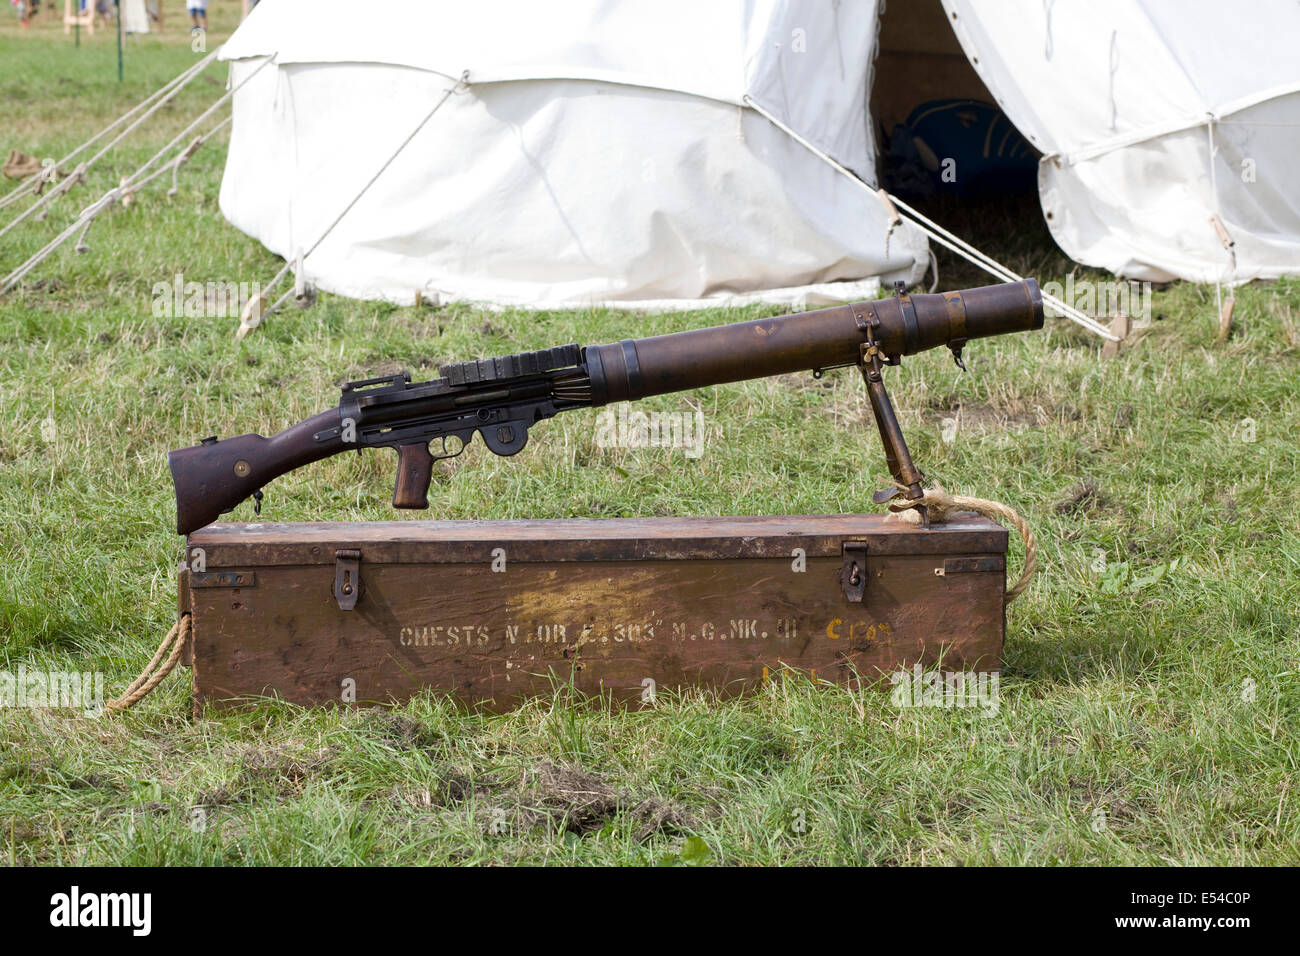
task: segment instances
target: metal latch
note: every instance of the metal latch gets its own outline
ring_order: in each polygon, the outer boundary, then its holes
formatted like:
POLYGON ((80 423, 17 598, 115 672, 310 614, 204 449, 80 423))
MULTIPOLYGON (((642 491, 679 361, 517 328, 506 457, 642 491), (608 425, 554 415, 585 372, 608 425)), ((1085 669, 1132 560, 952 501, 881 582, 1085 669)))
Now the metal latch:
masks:
POLYGON ((334 594, 339 608, 345 611, 355 609, 361 588, 359 569, 361 555, 359 550, 351 549, 336 550, 336 560, 334 586, 334 594))
POLYGON ((855 603, 863 603, 866 589, 867 569, 867 547, 865 542, 844 542, 843 547, 843 559, 840 580, 844 595, 848 601, 855 603))

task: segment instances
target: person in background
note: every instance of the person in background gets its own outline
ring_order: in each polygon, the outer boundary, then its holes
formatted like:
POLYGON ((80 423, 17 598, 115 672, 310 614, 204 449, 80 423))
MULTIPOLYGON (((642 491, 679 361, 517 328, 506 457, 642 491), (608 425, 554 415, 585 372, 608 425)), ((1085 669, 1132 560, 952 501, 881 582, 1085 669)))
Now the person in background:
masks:
POLYGON ((207 27, 206 12, 207 0, 186 0, 187 4, 187 10, 191 17, 192 21, 192 33, 201 30, 206 33, 207 27))
POLYGON ((12 5, 17 7, 21 27, 25 29, 30 27, 31 18, 39 12, 40 0, 12 0, 12 5))

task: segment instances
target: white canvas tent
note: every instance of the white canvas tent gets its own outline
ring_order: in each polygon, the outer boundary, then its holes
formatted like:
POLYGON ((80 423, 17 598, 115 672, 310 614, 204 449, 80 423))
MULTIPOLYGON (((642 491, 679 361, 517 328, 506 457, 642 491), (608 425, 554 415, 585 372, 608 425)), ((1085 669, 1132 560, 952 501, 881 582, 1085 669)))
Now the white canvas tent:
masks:
POLYGON ((231 222, 289 260, 306 249, 305 276, 329 292, 395 301, 460 299, 537 308, 594 304, 681 307, 758 299, 802 305, 874 295, 881 280, 919 281, 929 258, 925 235, 906 220, 892 225, 887 204, 833 167, 836 162, 874 188, 876 144, 868 105, 881 25, 924 14, 947 23, 925 37, 964 50, 963 65, 1046 155, 1039 175, 1045 215, 1061 247, 1078 260, 1137 278, 1245 279, 1296 270, 1300 241, 1300 193, 1287 189, 1282 164, 1296 153, 1296 58, 1281 50, 1300 26, 1300 6, 1281 0, 1261 0, 1248 18, 1207 0, 1160 6, 1129 0, 1074 4, 1021 0, 894 3, 803 0, 633 0, 546 5, 510 0, 457 4, 412 0, 365 8, 338 0, 315 0, 307 17, 297 4, 261 3, 223 50, 237 83, 271 56, 275 62, 238 91, 221 207, 231 222), (1241 179, 1238 159, 1254 161, 1255 181, 1241 179), (431 108, 453 87, 457 90, 431 118, 431 108))
POLYGON ((306 262, 307 275, 325 289, 359 297, 464 299, 539 307, 609 302, 632 305, 688 305, 734 295, 810 303, 873 295, 880 278, 918 281, 928 261, 925 237, 907 224, 887 233, 887 209, 744 104, 749 94, 865 178, 873 177, 872 141, 865 102, 875 24, 874 5, 767 2, 539 3, 498 0, 468 4, 413 2, 366 9, 336 0, 316 0, 308 17, 294 4, 262 2, 227 44, 222 57, 235 61, 235 80, 262 57, 274 55, 277 63, 239 93, 220 207, 234 224, 286 258, 311 244, 464 71, 469 87, 449 100, 306 262))
POLYGON ((1238 282, 1300 272, 1300 193, 1293 176, 1300 145, 1300 4, 1290 0, 1252 0, 1247 5, 1208 0, 1092 0, 1088 2, 943 0, 950 21, 969 61, 1013 122, 1045 155, 1039 169, 1040 198, 1049 227, 1060 246, 1078 261, 1136 279, 1238 282))

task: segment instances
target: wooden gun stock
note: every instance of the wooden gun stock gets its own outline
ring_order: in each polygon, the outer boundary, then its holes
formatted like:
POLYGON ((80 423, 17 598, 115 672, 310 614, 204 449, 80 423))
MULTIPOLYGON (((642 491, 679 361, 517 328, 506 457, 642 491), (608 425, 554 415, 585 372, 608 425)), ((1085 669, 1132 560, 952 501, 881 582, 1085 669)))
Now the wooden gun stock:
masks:
POLYGON ((345 446, 337 436, 318 440, 318 433, 338 426, 339 412, 335 409, 315 416, 269 438, 256 434, 247 434, 223 440, 206 439, 198 445, 169 452, 168 460, 176 492, 178 533, 185 535, 216 520, 275 478, 308 463, 322 459, 343 450, 345 446))

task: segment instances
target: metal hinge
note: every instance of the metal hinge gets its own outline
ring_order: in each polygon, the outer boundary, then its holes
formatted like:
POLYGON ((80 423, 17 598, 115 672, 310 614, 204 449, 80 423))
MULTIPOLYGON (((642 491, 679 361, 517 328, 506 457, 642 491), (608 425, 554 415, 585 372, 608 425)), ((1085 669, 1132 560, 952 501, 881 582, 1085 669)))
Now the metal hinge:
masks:
POLYGON ((345 611, 355 609, 360 594, 361 586, 359 568, 361 554, 359 550, 349 549, 336 550, 336 559, 334 585, 334 595, 340 609, 345 611))
POLYGON ((843 547, 843 557, 840 580, 844 595, 848 601, 855 603, 863 603, 866 589, 867 573, 867 547, 865 542, 844 542, 843 547))

